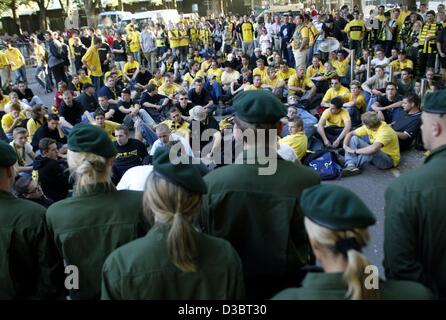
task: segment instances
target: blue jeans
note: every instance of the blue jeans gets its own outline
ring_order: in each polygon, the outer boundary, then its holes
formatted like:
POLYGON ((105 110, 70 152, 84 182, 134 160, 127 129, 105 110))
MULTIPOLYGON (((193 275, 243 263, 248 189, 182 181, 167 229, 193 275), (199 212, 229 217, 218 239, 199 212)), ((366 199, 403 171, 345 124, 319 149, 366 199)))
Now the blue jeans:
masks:
POLYGON ((348 107, 346 108, 350 115, 352 126, 355 127, 361 125, 361 114, 359 110, 356 106, 351 106, 353 107, 348 107))
MULTIPOLYGON (((362 155, 351 154, 346 152, 345 155, 345 166, 354 166, 358 168, 361 168, 367 164, 370 163, 379 169, 389 169, 393 167, 393 161, 391 157, 382 151, 381 150, 373 154, 367 155, 360 154, 362 155)), ((370 146, 370 144, 366 142, 358 136, 353 136, 350 141, 349 146, 354 150, 370 146)))
POLYGON ((100 89, 102 85, 102 77, 98 77, 90 76, 92 81, 92 83, 95 88, 95 96, 96 96, 100 89))
POLYGON ((15 84, 16 83, 21 80, 25 82, 27 82, 26 72, 26 68, 25 65, 20 68, 14 71, 15 80, 15 84))
POLYGON ((141 133, 143 137, 146 142, 146 145, 153 145, 153 144, 158 138, 155 132, 151 129, 144 123, 141 123, 138 127, 138 129, 141 133))
MULTIPOLYGON (((303 121, 304 125, 304 129, 305 135, 309 138, 314 134, 315 130, 315 126, 317 123, 317 118, 303 108, 296 108, 297 114, 303 121)), ((287 123, 283 128, 282 132, 283 136, 283 137, 289 134, 288 127, 287 123)))
POLYGON ((42 100, 37 96, 33 96, 33 98, 28 103, 28 100, 24 99, 22 101, 32 107, 32 106, 37 105, 42 105, 44 104, 42 100))

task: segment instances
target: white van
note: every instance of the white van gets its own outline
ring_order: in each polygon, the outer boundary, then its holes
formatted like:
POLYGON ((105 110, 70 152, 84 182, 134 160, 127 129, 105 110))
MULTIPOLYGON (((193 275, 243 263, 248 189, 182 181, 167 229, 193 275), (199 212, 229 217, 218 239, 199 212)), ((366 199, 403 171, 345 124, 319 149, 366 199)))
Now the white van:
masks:
POLYGON ((176 9, 168 9, 164 10, 159 10, 140 12, 135 13, 132 15, 127 17, 122 21, 129 23, 134 18, 140 25, 149 21, 150 20, 156 23, 161 22, 168 24, 169 22, 176 23, 180 20, 180 15, 176 9))
POLYGON ((132 13, 127 11, 107 11, 99 14, 98 19, 98 27, 101 28, 106 27, 117 26, 121 25, 122 21, 123 21, 132 16, 132 13))

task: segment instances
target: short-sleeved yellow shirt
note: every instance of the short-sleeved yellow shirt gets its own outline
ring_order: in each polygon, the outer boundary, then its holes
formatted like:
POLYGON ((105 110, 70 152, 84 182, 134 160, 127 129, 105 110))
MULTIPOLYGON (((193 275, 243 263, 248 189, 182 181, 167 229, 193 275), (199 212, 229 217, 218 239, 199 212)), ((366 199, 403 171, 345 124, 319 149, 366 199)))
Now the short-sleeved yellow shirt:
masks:
MULTIPOLYGON (((314 86, 314 84, 311 79, 310 79, 305 76, 303 78, 299 78, 295 73, 288 81, 288 87, 292 86, 301 88, 305 90, 307 88, 313 88, 314 86)), ((294 90, 290 90, 289 88, 288 93, 290 94, 294 94, 295 92, 294 90)))
POLYGON ((341 85, 338 91, 333 88, 328 89, 323 98, 322 102, 327 103, 329 103, 334 97, 341 96, 344 102, 348 102, 348 94, 350 94, 350 93, 349 89, 341 85))
POLYGON ((261 77, 261 81, 264 82, 268 76, 268 67, 264 67, 264 69, 262 70, 258 69, 260 68, 255 68, 253 71, 253 76, 258 75, 262 76, 261 77))
POLYGON ((336 114, 334 114, 329 110, 331 109, 326 109, 322 114, 320 118, 326 120, 325 127, 332 126, 345 127, 345 123, 351 120, 350 116, 347 110, 343 108, 342 108, 340 112, 336 114))
POLYGON ((90 66, 94 66, 96 70, 92 71, 88 68, 88 74, 95 77, 100 77, 102 76, 102 72, 98 49, 93 46, 89 48, 88 48, 86 52, 83 57, 83 60, 85 60, 86 64, 90 66))
POLYGON ((285 144, 291 147, 295 153, 298 159, 300 160, 305 156, 308 146, 308 139, 304 132, 297 132, 297 133, 293 135, 289 135, 279 140, 279 144, 285 144))
POLYGON ((376 130, 372 130, 368 128, 364 125, 354 131, 356 136, 368 136, 371 144, 378 142, 384 146, 380 149, 392 158, 395 167, 399 164, 400 158, 400 153, 398 137, 395 131, 385 122, 381 122, 381 124, 376 130))
POLYGON ((413 64, 412 60, 408 59, 404 59, 406 60, 402 62, 398 60, 396 60, 391 62, 390 65, 391 66, 393 67, 394 71, 399 72, 404 69, 407 68, 413 69, 413 64))

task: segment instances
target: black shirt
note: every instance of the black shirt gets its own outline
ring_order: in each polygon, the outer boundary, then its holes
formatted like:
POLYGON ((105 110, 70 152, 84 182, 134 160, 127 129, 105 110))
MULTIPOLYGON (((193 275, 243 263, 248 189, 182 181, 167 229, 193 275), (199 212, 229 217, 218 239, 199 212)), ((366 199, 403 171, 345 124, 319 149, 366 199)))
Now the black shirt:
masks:
POLYGON ((82 62, 82 58, 85 54, 87 50, 82 46, 75 46, 73 47, 74 55, 74 61, 76 69, 78 70, 82 67, 83 63, 82 62))
POLYGON ((60 138, 58 130, 51 130, 48 128, 48 124, 46 121, 42 126, 38 128, 33 137, 31 144, 33 146, 33 150, 35 151, 39 149, 38 145, 41 139, 46 138, 50 138, 56 141, 57 144, 59 148, 63 145, 67 143, 67 138, 64 134, 64 138, 60 138))
POLYGON ((99 106, 99 105, 96 98, 92 95, 93 96, 90 96, 85 93, 81 93, 75 100, 77 100, 80 104, 82 106, 83 110, 87 110, 89 112, 94 112, 99 106))
POLYGON ((59 116, 65 118, 65 120, 74 126, 76 124, 81 122, 82 120, 82 116, 85 110, 84 109, 80 103, 80 102, 75 99, 73 101, 73 105, 69 107, 67 106, 66 105, 64 101, 62 101, 59 110, 59 116))
POLYGON ((184 107, 181 106, 180 103, 177 103, 173 105, 178 108, 183 116, 189 116, 189 112, 194 106, 194 104, 192 103, 186 103, 188 104, 184 107))
POLYGON ((200 122, 193 120, 191 123, 190 128, 192 128, 192 133, 191 137, 193 142, 196 138, 197 140, 195 141, 200 141, 200 150, 201 150, 209 143, 213 141, 213 135, 209 140, 205 141, 202 141, 201 137, 203 132, 208 129, 214 129, 218 131, 219 131, 219 124, 216 119, 212 116, 208 116, 205 120, 200 122), (197 125, 198 122, 198 127, 197 125))
POLYGON ((124 173, 129 169, 136 166, 142 165, 143 160, 148 154, 147 149, 143 143, 138 140, 129 137, 128 144, 120 146, 116 141, 114 143, 117 153, 113 166, 113 174, 114 172, 113 180, 117 183, 121 178, 124 173))
POLYGON ((119 109, 122 105, 125 109, 128 109, 134 105, 136 103, 132 100, 131 100, 128 102, 127 102, 120 100, 116 106, 114 107, 115 111, 114 118, 113 116, 115 122, 122 123, 124 119, 127 114, 120 111, 119 109))
POLYGON ((140 71, 136 77, 136 83, 137 83, 144 86, 147 85, 152 77, 151 73, 148 71, 146 71, 143 73, 140 71))
POLYGON ((19 90, 18 89, 14 91, 17 93, 19 100, 21 100, 25 99, 29 102, 30 102, 34 95, 31 89, 30 88, 26 88, 25 91, 25 93, 23 93, 19 90))
POLYGON ((409 149, 413 141, 420 131, 421 121, 421 111, 413 114, 407 114, 405 111, 402 116, 398 119, 396 121, 391 127, 397 132, 403 132, 407 133, 410 137, 408 139, 404 140, 399 139, 400 149, 405 150, 409 149))
POLYGON ((211 97, 209 93, 204 89, 203 88, 200 94, 198 94, 195 90, 195 88, 189 90, 189 99, 194 105, 198 105, 205 106, 208 104, 211 99, 211 97))
POLYGON ((126 61, 126 44, 124 40, 122 38, 121 41, 115 40, 114 40, 113 44, 112 49, 116 49, 119 50, 124 49, 124 52, 122 53, 118 53, 114 52, 115 61, 119 62, 124 61, 126 61))
POLYGON ((97 94, 98 97, 105 96, 109 99, 117 100, 116 90, 113 88, 109 88, 108 86, 104 85, 99 90, 97 94))

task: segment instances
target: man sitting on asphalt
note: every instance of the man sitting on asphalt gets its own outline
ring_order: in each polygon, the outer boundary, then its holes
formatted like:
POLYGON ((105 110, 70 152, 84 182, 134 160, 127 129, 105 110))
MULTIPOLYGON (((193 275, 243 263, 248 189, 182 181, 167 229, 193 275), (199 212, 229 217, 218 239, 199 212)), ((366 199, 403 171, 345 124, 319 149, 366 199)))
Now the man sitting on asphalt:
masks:
POLYGON ((400 152, 397 134, 388 124, 381 120, 376 112, 365 112, 361 117, 363 126, 347 134, 344 140, 345 160, 345 167, 342 172, 342 176, 349 176, 359 174, 362 167, 369 163, 380 169, 389 169, 398 165, 400 160, 400 152), (359 137, 368 137, 369 143, 359 137))
POLYGON ((391 124, 392 128, 395 130, 398 137, 401 152, 402 150, 408 150, 411 146, 414 140, 420 133, 421 119, 420 98, 414 93, 409 93, 404 96, 402 101, 402 105, 404 112, 395 122, 391 124))

